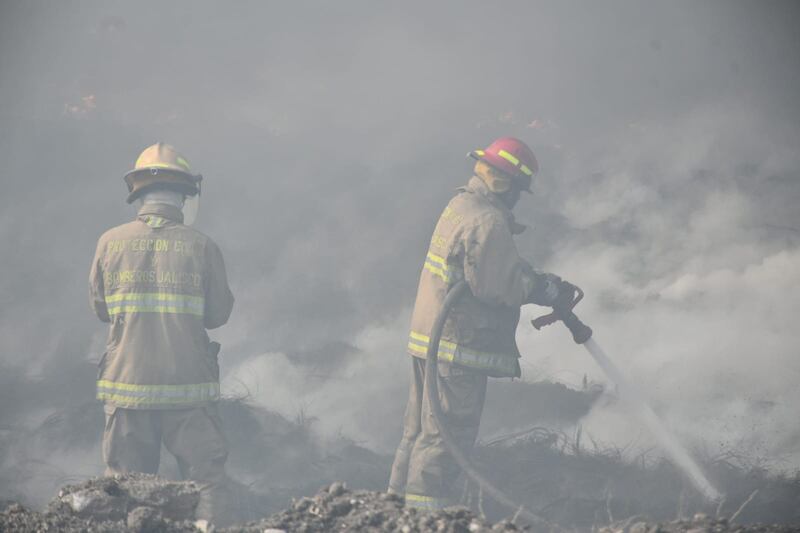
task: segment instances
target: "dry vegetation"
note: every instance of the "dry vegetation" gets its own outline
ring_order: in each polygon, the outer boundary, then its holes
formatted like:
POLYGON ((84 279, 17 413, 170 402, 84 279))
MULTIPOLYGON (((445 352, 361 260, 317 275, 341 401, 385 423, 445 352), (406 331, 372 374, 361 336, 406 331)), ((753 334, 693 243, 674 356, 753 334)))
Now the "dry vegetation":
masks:
MULTIPOLYGON (((677 531, 738 531, 746 524, 765 523, 800 524, 800 477, 770 473, 758 460, 730 453, 703 460, 706 471, 728 498, 720 504, 705 503, 671 464, 657 458, 657 453, 633 455, 625 449, 603 447, 576 431, 570 435, 541 426, 487 440, 474 451, 474 461, 500 488, 526 507, 564 530, 649 531, 677 531)), ((399 499, 383 494, 391 457, 377 454, 343 437, 332 440, 319 439, 314 430, 314 419, 302 413, 293 421, 240 399, 223 401, 221 408, 231 445, 229 465, 234 522, 247 525, 233 531, 262 531, 268 527, 296 531, 323 531, 333 529, 420 531, 474 531, 490 529, 512 530, 523 523, 502 522, 515 514, 484 497, 478 486, 462 480, 460 509, 431 514, 404 508, 399 499), (364 491, 348 492, 339 480, 364 491)), ((136 488, 136 497, 127 496, 129 480, 94 480, 64 487, 41 514, 12 503, 15 483, 24 489, 27 478, 48 467, 42 453, 97 445, 102 429, 94 402, 79 408, 65 408, 47 417, 33 430, 5 432, 0 449, 5 463, 0 475, 5 491, 0 531, 70 530, 75 531, 110 531, 129 526, 139 530, 189 531, 195 529, 191 501, 184 498, 194 490, 191 484, 157 482, 143 476, 130 479, 151 489, 136 488), (75 511, 72 493, 104 495, 103 512, 75 511), (184 499, 180 505, 175 504, 180 493, 184 499)), ((51 465, 50 483, 78 481, 51 465)), ((37 495, 44 500, 59 489, 37 495)), ((171 477, 169 463, 163 474, 171 477)), ((774 526, 773 531, 790 529, 774 526)))

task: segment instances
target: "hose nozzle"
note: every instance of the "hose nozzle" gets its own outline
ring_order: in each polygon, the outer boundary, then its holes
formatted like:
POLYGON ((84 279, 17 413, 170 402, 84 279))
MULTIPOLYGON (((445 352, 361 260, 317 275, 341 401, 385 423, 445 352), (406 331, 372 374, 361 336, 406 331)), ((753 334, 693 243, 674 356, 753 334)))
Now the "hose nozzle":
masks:
POLYGON ((591 328, 582 322, 573 312, 574 307, 583 299, 584 293, 580 288, 567 282, 562 281, 559 290, 560 295, 558 300, 553 306, 553 312, 535 319, 531 322, 535 329, 539 330, 543 327, 551 324, 557 321, 562 321, 572 334, 574 342, 578 344, 583 344, 591 338, 593 333, 591 328))

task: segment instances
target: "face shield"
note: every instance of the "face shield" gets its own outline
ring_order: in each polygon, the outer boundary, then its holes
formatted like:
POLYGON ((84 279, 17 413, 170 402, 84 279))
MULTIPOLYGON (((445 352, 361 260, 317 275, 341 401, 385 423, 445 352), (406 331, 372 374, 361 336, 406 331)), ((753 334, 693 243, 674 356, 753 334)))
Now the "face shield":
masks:
POLYGON ((184 220, 183 225, 192 226, 196 221, 200 206, 201 190, 201 183, 198 179, 197 186, 197 194, 185 197, 182 210, 184 220))

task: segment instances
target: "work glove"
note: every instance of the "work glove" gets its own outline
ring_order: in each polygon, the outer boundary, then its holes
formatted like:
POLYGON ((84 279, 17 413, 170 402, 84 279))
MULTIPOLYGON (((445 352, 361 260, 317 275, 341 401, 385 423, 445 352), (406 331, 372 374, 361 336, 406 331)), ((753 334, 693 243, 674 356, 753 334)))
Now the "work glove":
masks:
POLYGON ((560 287, 562 283, 562 279, 558 276, 550 273, 537 273, 534 279, 534 289, 529 296, 529 303, 545 306, 552 306, 557 302, 560 295, 560 287))

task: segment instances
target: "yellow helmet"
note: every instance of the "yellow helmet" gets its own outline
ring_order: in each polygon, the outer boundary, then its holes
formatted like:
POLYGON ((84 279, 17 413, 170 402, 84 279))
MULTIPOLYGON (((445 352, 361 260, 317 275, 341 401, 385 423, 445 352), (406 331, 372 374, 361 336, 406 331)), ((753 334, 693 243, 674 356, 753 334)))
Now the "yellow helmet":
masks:
POLYGON ((126 202, 131 203, 143 193, 156 188, 164 188, 178 191, 189 196, 194 196, 200 193, 201 174, 193 174, 188 161, 177 152, 173 146, 160 142, 146 148, 137 158, 134 169, 125 174, 124 179, 128 187, 129 194, 126 202))

